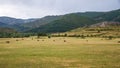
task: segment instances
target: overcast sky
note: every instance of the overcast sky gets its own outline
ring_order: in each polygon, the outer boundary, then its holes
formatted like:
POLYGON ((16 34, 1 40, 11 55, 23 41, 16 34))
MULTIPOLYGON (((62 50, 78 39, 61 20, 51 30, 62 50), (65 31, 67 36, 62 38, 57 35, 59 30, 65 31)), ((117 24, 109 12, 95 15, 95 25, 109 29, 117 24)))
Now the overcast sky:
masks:
POLYGON ((78 12, 93 11, 108 11, 118 9, 120 9, 120 0, 0 0, 0 16, 7 16, 19 18, 39 18, 49 15, 59 15, 69 13, 78 12))

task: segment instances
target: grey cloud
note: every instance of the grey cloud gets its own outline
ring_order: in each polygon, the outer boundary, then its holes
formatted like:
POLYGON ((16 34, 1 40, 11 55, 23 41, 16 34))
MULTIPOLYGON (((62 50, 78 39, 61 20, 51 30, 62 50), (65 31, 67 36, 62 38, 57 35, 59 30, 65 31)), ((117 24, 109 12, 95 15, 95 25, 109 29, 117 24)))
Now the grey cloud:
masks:
POLYGON ((51 15, 54 14, 52 15, 62 14, 75 12, 88 11, 108 11, 116 9, 119 9, 120 8, 119 4, 120 6, 120 0, 0 0, 0 11, 0 15, 4 15, 21 17, 25 18, 32 17, 42 17, 47 15, 51 15), (8 13, 4 13, 3 9, 4 10, 6 10, 6 8, 2 8, 1 6, 4 6, 2 5, 7 6, 10 8, 13 7, 11 8, 15 8, 10 10, 12 11, 10 12, 12 12, 13 9, 13 12, 13 13, 6 12, 8 13), (21 14, 22 12, 22 16, 21 14))

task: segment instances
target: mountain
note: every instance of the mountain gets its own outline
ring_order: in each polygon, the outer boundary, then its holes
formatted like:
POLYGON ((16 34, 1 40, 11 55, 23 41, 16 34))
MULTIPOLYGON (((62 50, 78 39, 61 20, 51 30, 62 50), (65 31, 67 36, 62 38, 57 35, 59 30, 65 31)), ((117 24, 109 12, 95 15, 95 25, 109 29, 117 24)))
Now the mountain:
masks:
POLYGON ((9 25, 4 23, 0 22, 0 27, 11 27, 9 25))
POLYGON ((23 23, 25 22, 21 19, 19 19, 8 17, 0 17, 0 22, 10 25, 16 24, 19 23, 23 23))
POLYGON ((100 26, 104 27, 112 25, 113 26, 119 25, 120 19, 120 9, 116 10, 115 10, 107 12, 81 12, 68 14, 55 16, 47 16, 42 18, 38 18, 24 19, 19 19, 8 17, 0 17, 0 27, 6 27, 14 29, 20 32, 42 32, 49 33, 62 32, 69 31, 73 29, 75 29, 81 27, 90 27, 88 26, 102 27, 100 26))
POLYGON ((112 10, 114 11, 106 12, 91 12, 79 13, 75 13, 67 14, 60 17, 62 18, 59 18, 56 20, 50 22, 41 26, 38 26, 38 27, 31 30, 29 31, 32 32, 44 32, 49 33, 64 32, 69 31, 73 29, 79 28, 80 27, 93 26, 97 25, 98 26, 104 26, 104 27, 112 25, 113 26, 117 26, 120 24, 118 23, 120 19, 120 10, 112 10))
POLYGON ((10 17, 8 17, 2 16, 4 17, 0 17, 0 22, 4 23, 9 25, 20 24, 31 22, 35 21, 37 19, 18 19, 10 17))
POLYGON ((26 19, 18 19, 10 17, 7 17, 3 16, 5 17, 0 17, 0 27, 6 27, 14 29, 21 32, 22 31, 29 29, 29 28, 23 26, 21 25, 27 23, 32 22, 38 19, 39 18, 34 19, 36 18, 26 19))
POLYGON ((60 16, 48 16, 41 18, 31 22, 20 25, 23 26, 27 28, 37 28, 44 25, 49 23, 62 17, 60 16))
POLYGON ((61 32, 65 32, 79 27, 85 27, 92 24, 96 23, 96 21, 90 18, 86 17, 76 14, 72 13, 74 14, 67 14, 63 16, 59 19, 53 21, 49 23, 38 28, 33 29, 27 32, 38 32, 51 33, 61 32))

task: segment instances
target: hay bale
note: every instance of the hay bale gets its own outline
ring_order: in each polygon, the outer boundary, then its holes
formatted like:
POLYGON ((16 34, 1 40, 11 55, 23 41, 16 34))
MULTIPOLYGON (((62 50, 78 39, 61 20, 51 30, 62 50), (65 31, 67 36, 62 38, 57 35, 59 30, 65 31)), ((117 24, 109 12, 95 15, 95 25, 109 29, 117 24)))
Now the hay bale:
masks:
POLYGON ((64 42, 67 42, 65 39, 64 42))
POLYGON ((89 41, 87 40, 86 40, 87 42, 89 41))
POLYGON ((102 38, 101 40, 103 40, 102 38))
POLYGON ((56 41, 54 40, 53 40, 54 42, 56 41))
POLYGON ((17 38, 16 41, 19 41, 17 38))
POLYGON ((38 39, 37 41, 39 41, 38 39))
POLYGON ((10 43, 10 41, 6 41, 6 43, 10 43))

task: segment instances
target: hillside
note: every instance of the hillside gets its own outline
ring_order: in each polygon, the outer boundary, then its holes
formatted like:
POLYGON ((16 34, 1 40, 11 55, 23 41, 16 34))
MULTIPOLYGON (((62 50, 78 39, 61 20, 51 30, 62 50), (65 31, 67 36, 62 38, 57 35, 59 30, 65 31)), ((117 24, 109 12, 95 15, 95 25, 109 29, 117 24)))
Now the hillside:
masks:
POLYGON ((111 21, 120 22, 120 9, 116 10, 115 10, 108 12, 104 13, 104 15, 101 15, 95 18, 96 20, 101 21, 111 21))
POLYGON ((82 36, 83 35, 87 37, 107 37, 111 36, 116 38, 120 38, 120 26, 109 26, 105 27, 94 27, 84 28, 80 28, 74 29, 70 31, 63 33, 62 32, 63 35, 66 34, 69 36, 74 36, 74 35, 78 36, 82 36))
POLYGON ((37 17, 35 20, 34 18, 28 19, 19 19, 10 17, 2 16, 4 17, 0 17, 0 27, 5 27, 14 29, 20 32, 24 31, 28 29, 30 29, 21 25, 23 24, 35 21, 36 19, 37 21, 37 17))
POLYGON ((10 27, 10 26, 4 23, 0 22, 0 27, 10 27))
POLYGON ((20 26, 23 26, 27 28, 37 28, 44 25, 49 23, 62 17, 60 16, 48 16, 38 19, 35 21, 23 24, 20 26))
POLYGON ((120 22, 110 21, 104 21, 96 24, 94 24, 89 27, 115 27, 116 25, 116 27, 119 26, 120 26, 120 22))
POLYGON ((106 12, 79 12, 74 14, 79 14, 77 15, 88 17, 94 19, 99 16, 105 15, 103 14, 106 12))
MULTIPOLYGON (((52 22, 53 21, 63 18, 61 17, 65 15, 60 15, 58 16, 46 16, 35 21, 23 24, 21 26, 32 29, 35 28, 37 28, 52 22)), ((103 14, 103 12, 88 12, 82 13, 78 12, 80 13, 72 13, 70 14, 75 14, 81 16, 92 18, 94 18, 103 14)), ((68 13, 68 15, 69 15, 69 14, 68 13)))
POLYGON ((31 22, 35 21, 37 19, 19 19, 10 17, 2 16, 4 17, 0 17, 0 22, 4 23, 9 25, 20 24, 31 22))
POLYGON ((13 29, 9 28, 1 28, 0 26, 0 33, 14 33, 17 32, 13 29))
POLYGON ((0 17, 0 22, 10 25, 16 24, 19 23, 23 23, 25 22, 21 19, 18 19, 10 17, 0 17))
POLYGON ((68 14, 63 16, 62 17, 62 18, 51 22, 38 28, 36 28, 32 30, 28 31, 31 32, 39 32, 52 33, 60 32, 64 32, 80 27, 84 27, 95 23, 97 22, 87 17, 81 16, 77 14, 68 14))

